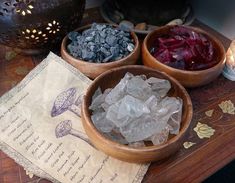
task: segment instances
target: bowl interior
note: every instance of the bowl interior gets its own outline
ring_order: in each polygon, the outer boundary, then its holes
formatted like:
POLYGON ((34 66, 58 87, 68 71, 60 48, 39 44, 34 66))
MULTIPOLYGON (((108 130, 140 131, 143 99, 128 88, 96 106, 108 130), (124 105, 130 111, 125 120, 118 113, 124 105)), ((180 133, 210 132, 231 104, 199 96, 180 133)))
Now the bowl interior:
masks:
MULTIPOLYGON (((218 63, 212 67, 210 68, 212 68, 224 61, 225 56, 225 52, 224 48, 222 44, 218 39, 213 36, 209 34, 205 31, 199 28, 188 26, 184 26, 194 31, 202 34, 211 41, 212 44, 215 50, 214 53, 214 59, 216 59, 216 63, 218 63)), ((151 56, 157 61, 161 63, 161 62, 154 58, 151 53, 151 50, 154 44, 155 40, 159 37, 167 34, 170 33, 171 28, 175 27, 173 26, 175 25, 167 25, 169 26, 164 26, 154 31, 147 36, 146 39, 145 43, 148 51, 151 56)), ((174 70, 178 70, 182 72, 199 72, 204 70, 192 71, 187 71, 178 69, 162 64, 163 65, 169 68, 174 70)), ((207 69, 203 69, 206 70, 211 69, 209 68, 207 69)))
MULTIPOLYGON (((120 62, 124 61, 128 58, 132 56, 138 49, 139 47, 139 43, 137 35, 132 31, 130 33, 134 43, 135 47, 133 51, 128 55, 127 56, 122 58, 122 59, 110 62, 104 63, 93 63, 87 62, 83 60, 73 57, 69 52, 67 48, 67 46, 70 42, 71 44, 71 40, 69 40, 68 35, 65 36, 62 42, 62 49, 66 51, 67 55, 66 53, 67 57, 69 57, 75 59, 78 61, 84 62, 91 65, 92 64, 98 65, 100 64, 105 65, 109 65, 120 62)), ((75 31, 80 33, 87 29, 91 28, 92 24, 88 24, 90 25, 86 25, 78 28, 73 31, 75 31)), ((118 26, 110 24, 105 23, 101 23, 101 24, 110 25, 115 28, 118 26)))
MULTIPOLYGON (((127 72, 129 72, 135 75, 139 75, 144 74, 147 78, 151 77, 155 77, 169 80, 172 86, 170 91, 168 92, 168 96, 180 97, 183 101, 182 120, 181 125, 180 132, 178 135, 174 135, 170 136, 169 137, 168 141, 166 143, 168 144, 178 139, 180 135, 184 133, 187 129, 190 123, 192 116, 192 105, 191 100, 189 96, 183 86, 177 81, 171 77, 164 73, 159 72, 155 70, 142 66, 125 66, 115 69, 113 69, 101 75, 97 78, 94 81, 92 85, 90 85, 84 98, 84 106, 83 110, 84 110, 87 116, 87 118, 92 125, 93 128, 95 128, 92 121, 90 117, 92 112, 89 108, 90 105, 92 101, 92 97, 97 88, 100 87, 102 91, 102 93, 105 89, 110 88, 114 88, 127 72)), ((146 148, 150 148, 154 146, 152 145, 153 146, 143 147, 146 148)), ((163 145, 159 145, 158 144, 159 148, 165 144, 161 144, 163 145)), ((97 133, 102 133, 100 132, 96 129, 97 133)), ((132 148, 130 147, 126 146, 128 147, 126 148, 132 148)))

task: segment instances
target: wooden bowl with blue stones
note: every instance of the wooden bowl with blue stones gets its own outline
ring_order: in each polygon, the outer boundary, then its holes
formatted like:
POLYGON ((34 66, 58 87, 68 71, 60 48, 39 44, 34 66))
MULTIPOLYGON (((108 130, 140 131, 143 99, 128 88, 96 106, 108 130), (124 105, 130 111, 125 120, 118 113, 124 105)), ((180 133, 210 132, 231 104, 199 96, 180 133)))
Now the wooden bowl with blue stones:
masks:
POLYGON ((75 30, 67 35, 63 40, 61 46, 61 54, 62 58, 79 70, 84 74, 90 78, 94 79, 95 78, 104 72, 117 67, 128 65, 132 65, 136 64, 140 54, 140 47, 137 35, 133 32, 125 32, 110 24, 95 24, 84 26, 75 30))

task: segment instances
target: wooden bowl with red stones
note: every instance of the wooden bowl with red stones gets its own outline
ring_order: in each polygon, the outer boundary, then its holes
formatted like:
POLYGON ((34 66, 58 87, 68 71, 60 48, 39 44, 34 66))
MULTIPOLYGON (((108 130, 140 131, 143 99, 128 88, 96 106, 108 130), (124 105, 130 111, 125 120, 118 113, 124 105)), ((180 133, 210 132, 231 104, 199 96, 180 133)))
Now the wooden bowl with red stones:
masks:
MULTIPOLYGON (((133 40, 135 45, 134 49, 130 54, 123 58, 115 61, 104 63, 90 63, 86 61, 76 58, 69 54, 67 50, 67 46, 69 41, 67 35, 63 40, 61 46, 61 55, 63 59, 78 69, 84 74, 90 78, 93 79, 104 72, 117 67, 128 65, 132 65, 136 64, 140 54, 140 46, 137 35, 133 32, 131 32, 131 36, 133 40)), ((86 25, 75 30, 73 31, 81 32, 91 27, 91 25, 86 25)))
POLYGON ((186 135, 189 129, 190 124, 192 117, 193 112, 192 103, 190 98, 187 92, 183 86, 176 80, 172 77, 166 74, 144 66, 136 66, 125 66, 118 68, 112 69, 104 73, 97 77, 89 87, 84 97, 82 108, 81 115, 83 126, 90 140, 97 149, 117 159, 129 162, 140 163, 144 163, 148 162, 161 160, 166 158, 174 154, 181 148, 183 148, 183 143, 186 139, 186 135), (136 148, 121 144, 110 139, 104 136, 94 125, 91 118, 92 111, 88 109, 91 104, 94 93, 99 86, 103 92, 106 88, 114 88, 120 81, 124 77, 127 72, 129 72, 135 75, 140 75, 144 74, 147 78, 152 77, 160 78, 169 80, 171 84, 171 88, 169 92, 168 91, 168 96, 180 97, 183 101, 182 118, 179 134, 175 135, 169 136, 167 142, 159 145, 151 145, 144 147, 140 147, 136 148))
POLYGON ((207 69, 201 70, 190 71, 186 70, 177 69, 164 64, 155 58, 150 52, 150 51, 153 47, 154 43, 155 40, 163 35, 165 35, 169 33, 172 27, 175 27, 172 25, 167 25, 169 26, 164 26, 154 31, 147 35, 143 43, 142 48, 142 57, 143 63, 144 65, 152 68, 166 73, 178 80, 183 86, 188 87, 196 87, 208 84, 209 83, 218 77, 221 73, 225 64, 226 57, 225 54, 225 50, 221 42, 215 37, 203 30, 202 29, 190 26, 183 26, 190 29, 205 36, 210 42, 211 40, 212 46, 213 46, 215 55, 213 59, 216 59, 217 63, 217 64, 207 69))

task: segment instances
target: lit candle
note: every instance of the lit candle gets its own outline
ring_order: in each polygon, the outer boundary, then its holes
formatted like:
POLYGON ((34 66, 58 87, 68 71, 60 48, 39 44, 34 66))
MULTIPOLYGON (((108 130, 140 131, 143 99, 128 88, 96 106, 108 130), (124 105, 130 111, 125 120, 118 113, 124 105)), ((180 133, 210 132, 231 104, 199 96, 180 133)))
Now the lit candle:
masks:
POLYGON ((230 80, 235 81, 235 40, 233 40, 226 54, 226 64, 224 68, 223 73, 224 77, 225 77, 230 80))

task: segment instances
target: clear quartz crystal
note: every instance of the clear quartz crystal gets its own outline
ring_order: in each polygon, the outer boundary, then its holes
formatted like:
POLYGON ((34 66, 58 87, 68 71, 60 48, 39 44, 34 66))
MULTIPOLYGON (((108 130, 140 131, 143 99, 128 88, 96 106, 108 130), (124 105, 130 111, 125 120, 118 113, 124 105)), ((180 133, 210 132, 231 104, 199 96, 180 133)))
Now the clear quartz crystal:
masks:
POLYGON ((120 128, 120 130, 121 134, 125 137, 128 142, 134 142, 143 140, 153 135, 162 131, 166 125, 167 123, 167 121, 160 120, 152 117, 153 116, 146 114, 148 115, 144 115, 139 118, 138 118, 127 125, 123 127, 120 128))
POLYGON ((98 88, 94 94, 92 98, 92 103, 89 108, 89 109, 94 110, 94 111, 98 109, 98 108, 105 107, 105 98, 109 93, 112 90, 110 89, 106 89, 102 95, 102 93, 100 88, 98 88))
POLYGON ((98 112, 94 114, 91 117, 92 120, 95 126, 101 131, 105 133, 108 133, 112 131, 115 126, 113 123, 106 118, 106 113, 104 112, 98 112))
POLYGON ((112 140, 121 144, 128 144, 128 143, 124 137, 118 132, 113 132, 113 131, 109 133, 104 133, 105 136, 112 140))
POLYGON ((154 95, 152 95, 152 96, 148 98, 145 102, 145 104, 151 111, 155 108, 156 108, 160 100, 159 98, 158 98, 154 95))
POLYGON ((136 148, 145 146, 143 141, 152 141, 153 145, 158 145, 167 141, 169 134, 177 134, 179 133, 183 104, 182 99, 173 97, 166 96, 172 86, 168 80, 160 79, 151 77, 148 80, 145 75, 141 75, 135 76, 128 72, 113 89, 106 89, 103 94, 99 87, 92 97, 92 103, 90 108, 93 112, 91 117, 94 124, 99 130, 105 134, 105 136, 121 144, 129 144, 129 146, 136 148))
POLYGON ((126 116, 129 116, 131 118, 138 118, 145 113, 146 114, 150 113, 150 111, 146 105, 145 106, 144 102, 129 95, 127 95, 120 101, 120 105, 118 111, 118 119, 120 119, 126 116))
POLYGON ((182 117, 182 113, 183 103, 182 99, 179 99, 178 97, 178 101, 175 103, 177 103, 177 107, 178 107, 175 112, 174 111, 170 118, 168 122, 168 124, 170 127, 170 133, 173 134, 178 134, 180 129, 180 125, 182 117))
POLYGON ((96 98, 100 95, 102 94, 101 88, 99 86, 98 89, 97 89, 92 97, 92 101, 96 100, 94 99, 96 98))
POLYGON ((133 78, 129 80, 127 87, 127 93, 131 95, 136 98, 140 99, 144 99, 144 100, 150 97, 152 91, 150 86, 143 78, 139 77, 133 77, 133 78))
POLYGON ((109 107, 107 111, 106 118, 111 121, 118 127, 124 126, 125 125, 129 123, 130 122, 130 118, 129 116, 125 116, 122 118, 118 118, 118 112, 121 101, 118 101, 120 102, 114 104, 109 107))
POLYGON ((101 105, 104 101, 105 98, 103 94, 98 95, 95 99, 94 97, 94 100, 92 102, 92 103, 89 108, 91 110, 96 110, 101 107, 101 105))
POLYGON ((171 86, 170 82, 168 80, 162 79, 152 77, 146 80, 149 85, 150 83, 153 92, 156 96, 165 97, 169 90, 170 90, 171 86))
POLYGON ((145 113, 145 114, 150 113, 150 111, 146 105, 140 100, 133 97, 129 95, 127 95, 117 103, 114 104, 110 106, 107 112, 107 119, 111 120, 117 127, 121 127, 126 125, 132 121, 133 119, 138 118, 145 113))
POLYGON ((133 78, 133 75, 129 73, 127 73, 124 77, 111 91, 105 98, 105 101, 106 103, 111 105, 111 104, 115 103, 120 100, 120 99, 124 97, 126 88, 128 82, 131 78, 132 76, 133 78))
POLYGON ((169 133, 169 129, 168 126, 166 127, 159 133, 157 133, 150 137, 151 140, 154 145, 158 145, 166 142, 168 138, 169 133))

